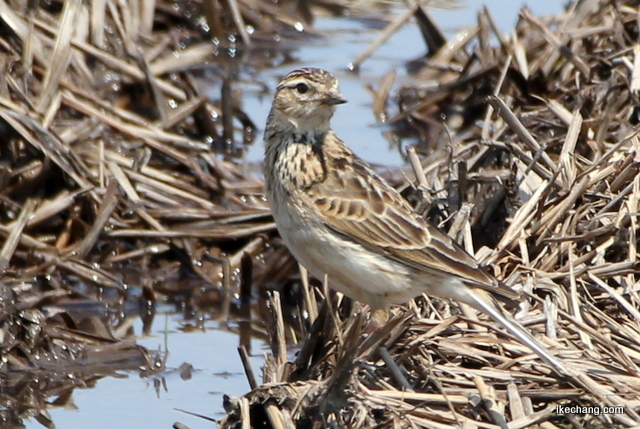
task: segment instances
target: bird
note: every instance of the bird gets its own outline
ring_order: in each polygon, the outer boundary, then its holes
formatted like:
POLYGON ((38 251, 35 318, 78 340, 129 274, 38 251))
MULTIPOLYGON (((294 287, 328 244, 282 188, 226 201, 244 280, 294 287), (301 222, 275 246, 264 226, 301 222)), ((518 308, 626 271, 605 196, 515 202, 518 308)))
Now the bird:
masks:
POLYGON ((279 234, 292 255, 315 277, 322 280, 326 274, 331 287, 349 297, 369 305, 373 309, 387 309, 392 305, 405 303, 422 294, 464 303, 490 316, 561 375, 570 374, 565 364, 555 356, 524 327, 499 305, 499 301, 516 302, 521 298, 518 293, 495 278, 455 241, 423 217, 389 184, 347 146, 331 128, 331 120, 338 105, 346 103, 347 99, 340 93, 337 79, 328 71, 316 68, 300 68, 287 74, 277 86, 264 133, 265 152, 264 167, 266 194, 279 234))

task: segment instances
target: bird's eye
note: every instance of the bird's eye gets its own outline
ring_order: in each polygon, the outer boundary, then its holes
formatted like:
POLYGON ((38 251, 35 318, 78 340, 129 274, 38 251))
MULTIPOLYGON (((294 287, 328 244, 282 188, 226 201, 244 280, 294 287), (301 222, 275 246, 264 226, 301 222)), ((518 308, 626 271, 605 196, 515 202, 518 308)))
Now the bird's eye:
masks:
POLYGON ((303 83, 298 83, 295 87, 298 93, 303 94, 307 93, 309 91, 309 87, 307 84, 303 83))

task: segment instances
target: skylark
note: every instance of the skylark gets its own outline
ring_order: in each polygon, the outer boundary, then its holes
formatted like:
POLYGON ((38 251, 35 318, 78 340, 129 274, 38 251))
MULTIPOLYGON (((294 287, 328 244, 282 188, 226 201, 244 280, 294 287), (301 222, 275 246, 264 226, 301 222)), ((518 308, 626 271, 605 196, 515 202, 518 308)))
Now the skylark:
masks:
POLYGON ((336 106, 347 101, 338 89, 338 82, 332 74, 321 69, 303 68, 289 73, 278 85, 265 130, 265 168, 267 195, 280 235, 293 255, 315 278, 322 279, 327 273, 331 287, 344 294, 369 305, 375 310, 406 302, 421 294, 463 302, 491 316, 562 375, 567 374, 565 365, 555 357, 522 326, 497 306, 496 297, 508 300, 518 300, 518 294, 484 271, 474 259, 447 235, 421 217, 398 192, 373 171, 371 167, 352 152, 329 126, 336 106))

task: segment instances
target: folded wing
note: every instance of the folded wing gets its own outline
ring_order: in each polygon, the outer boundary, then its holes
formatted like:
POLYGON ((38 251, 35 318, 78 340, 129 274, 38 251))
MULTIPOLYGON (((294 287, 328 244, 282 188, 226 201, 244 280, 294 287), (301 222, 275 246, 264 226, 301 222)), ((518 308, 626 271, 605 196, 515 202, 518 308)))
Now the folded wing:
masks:
POLYGON ((306 191, 310 199, 309 203, 326 225, 336 232, 372 250, 421 270, 454 276, 469 285, 484 289, 508 300, 516 300, 519 294, 499 282, 495 278, 481 269, 475 259, 451 238, 429 223, 414 211, 407 201, 389 185, 375 174, 367 164, 357 158, 345 157, 327 157, 328 161, 337 158, 338 162, 327 165, 325 178, 306 191))

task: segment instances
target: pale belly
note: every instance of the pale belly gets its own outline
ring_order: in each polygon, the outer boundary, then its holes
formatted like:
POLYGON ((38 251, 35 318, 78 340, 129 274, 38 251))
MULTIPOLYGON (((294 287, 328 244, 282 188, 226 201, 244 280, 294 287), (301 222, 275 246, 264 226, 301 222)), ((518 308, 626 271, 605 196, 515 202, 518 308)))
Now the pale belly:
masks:
POLYGON ((314 228, 308 228, 288 214, 278 216, 277 225, 281 236, 292 254, 312 275, 322 281, 326 273, 329 279, 329 285, 336 290, 354 299, 366 303, 375 308, 381 308, 393 304, 405 303, 421 293, 421 288, 413 284, 408 267, 366 249, 357 243, 343 239, 333 234, 322 225, 318 225, 314 228))

